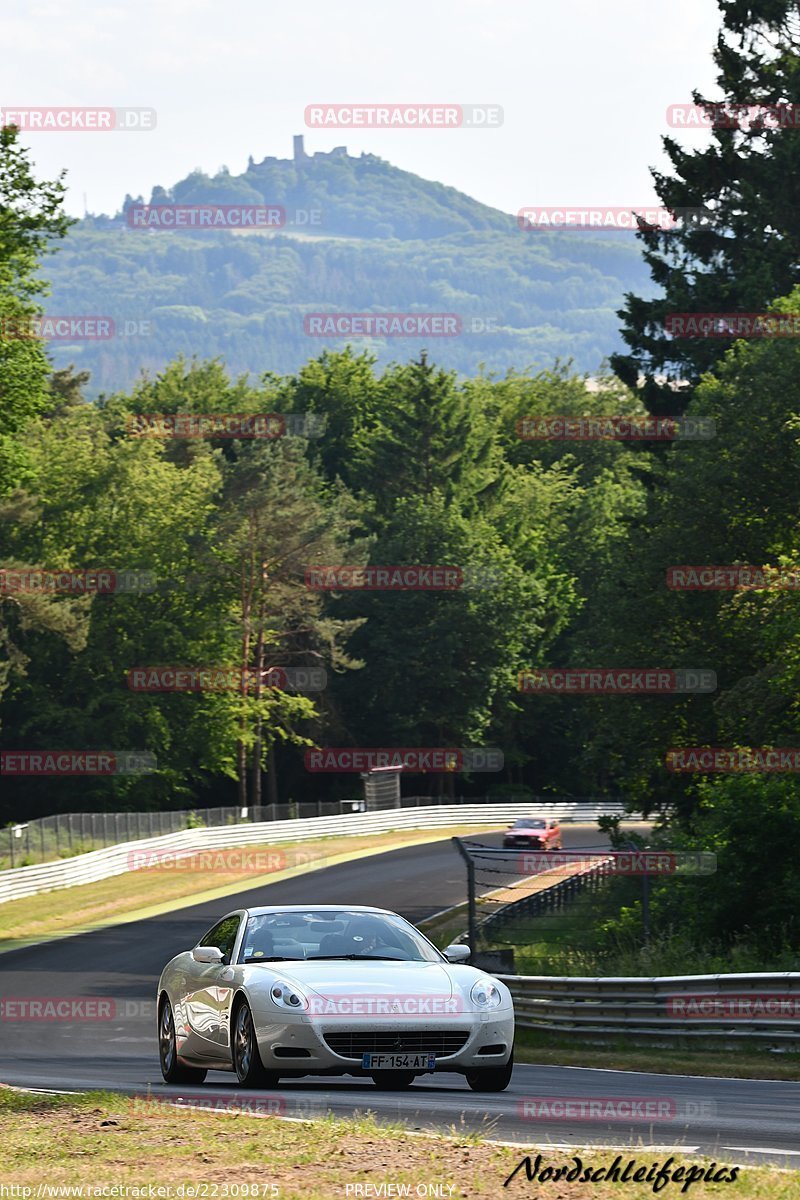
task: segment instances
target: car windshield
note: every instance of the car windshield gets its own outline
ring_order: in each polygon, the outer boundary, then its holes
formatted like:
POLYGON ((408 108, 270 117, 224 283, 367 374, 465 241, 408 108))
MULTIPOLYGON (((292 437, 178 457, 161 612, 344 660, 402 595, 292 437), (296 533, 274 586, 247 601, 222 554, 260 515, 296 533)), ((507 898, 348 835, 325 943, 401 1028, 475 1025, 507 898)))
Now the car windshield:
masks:
POLYGON ((521 828, 544 829, 546 825, 545 819, 527 819, 521 818, 515 822, 513 828, 521 828))
POLYGON ((241 963, 334 959, 367 959, 442 962, 441 956, 407 921, 395 915, 347 910, 309 910, 277 911, 251 916, 248 920, 239 959, 241 963))

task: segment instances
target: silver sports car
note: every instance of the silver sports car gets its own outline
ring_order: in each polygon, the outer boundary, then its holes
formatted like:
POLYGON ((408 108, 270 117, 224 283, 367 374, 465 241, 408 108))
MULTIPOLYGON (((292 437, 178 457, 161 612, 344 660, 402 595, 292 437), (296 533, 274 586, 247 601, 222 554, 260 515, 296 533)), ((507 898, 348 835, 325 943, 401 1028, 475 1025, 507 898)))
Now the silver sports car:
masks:
POLYGON ((401 1089, 420 1075, 437 1072, 460 1072, 474 1091, 498 1092, 508 1087, 513 1067, 514 1012, 510 992, 502 982, 465 963, 469 948, 455 944, 442 953, 412 925, 394 913, 376 908, 325 906, 272 906, 232 912, 212 927, 193 950, 177 955, 165 968, 159 981, 157 1003, 161 1069, 166 1082, 178 1084, 203 1083, 208 1069, 234 1071, 243 1086, 272 1087, 281 1078, 324 1075, 368 1076, 382 1088, 401 1089))

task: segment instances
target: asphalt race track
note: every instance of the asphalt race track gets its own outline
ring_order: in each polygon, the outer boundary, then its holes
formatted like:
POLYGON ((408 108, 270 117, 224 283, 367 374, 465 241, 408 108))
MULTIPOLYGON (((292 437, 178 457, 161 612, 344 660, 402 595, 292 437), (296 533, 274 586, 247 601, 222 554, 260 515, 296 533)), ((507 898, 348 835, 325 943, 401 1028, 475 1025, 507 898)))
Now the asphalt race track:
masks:
MULTIPOLYGON (((168 1088, 161 1079, 155 1032, 155 988, 161 969, 173 955, 191 947, 216 918, 233 909, 267 903, 364 903, 395 909, 415 923, 465 899, 465 865, 448 840, 372 856, 162 916, 0 954, 0 997, 87 997, 113 999, 112 1019, 76 1022, 0 1021, 0 1079, 6 1083, 42 1089, 74 1090, 102 1088, 164 1100, 197 1097, 257 1106, 266 1113, 299 1117, 370 1110, 381 1118, 404 1121, 410 1128, 478 1130, 497 1139, 553 1148, 552 1162, 565 1162, 565 1147, 594 1145, 635 1147, 640 1161, 673 1149, 706 1154, 723 1162, 769 1161, 800 1169, 800 1083, 723 1079, 518 1065, 508 1091, 487 1097, 471 1092, 460 1076, 425 1077, 404 1093, 382 1093, 370 1082, 347 1078, 283 1081, 275 1093, 242 1093, 233 1074, 211 1072, 203 1088, 168 1088), (659 1100, 671 1116, 661 1121, 530 1117, 530 1101, 541 1098, 575 1100, 615 1098, 628 1101, 659 1100)), ((565 849, 600 845, 595 828, 566 826, 565 849)), ((500 835, 480 833, 473 840, 498 845, 500 835)))

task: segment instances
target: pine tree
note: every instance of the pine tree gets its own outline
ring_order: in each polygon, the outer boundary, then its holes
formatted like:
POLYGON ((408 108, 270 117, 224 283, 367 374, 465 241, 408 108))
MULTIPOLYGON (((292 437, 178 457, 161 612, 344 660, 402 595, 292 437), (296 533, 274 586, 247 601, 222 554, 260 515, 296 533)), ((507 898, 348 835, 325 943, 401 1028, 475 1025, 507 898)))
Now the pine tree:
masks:
POLYGON ((711 225, 682 226, 672 231, 645 228, 639 232, 653 279, 663 290, 663 297, 648 301, 629 293, 621 316, 630 353, 611 356, 613 370, 632 388, 642 376, 642 396, 650 411, 658 415, 684 411, 689 396, 670 389, 669 381, 681 379, 693 382, 718 359, 730 343, 717 337, 670 338, 663 327, 668 313, 765 312, 773 298, 787 294, 798 281, 800 266, 800 81, 800 4, 795 0, 719 0, 724 20, 714 54, 725 110, 695 91, 693 99, 715 123, 711 144, 702 150, 683 149, 671 136, 662 139, 674 171, 670 176, 653 170, 656 192, 668 209, 711 209, 715 215, 711 225), (783 106, 780 115, 753 120, 752 106, 783 106), (735 105, 750 106, 748 118, 736 114, 735 105))
POLYGON ((435 490, 466 513, 476 510, 498 486, 500 471, 495 436, 486 417, 475 408, 468 394, 456 384, 454 374, 433 367, 423 350, 420 360, 388 370, 381 380, 379 411, 380 422, 365 448, 363 479, 381 514, 391 513, 401 497, 431 495, 435 490))

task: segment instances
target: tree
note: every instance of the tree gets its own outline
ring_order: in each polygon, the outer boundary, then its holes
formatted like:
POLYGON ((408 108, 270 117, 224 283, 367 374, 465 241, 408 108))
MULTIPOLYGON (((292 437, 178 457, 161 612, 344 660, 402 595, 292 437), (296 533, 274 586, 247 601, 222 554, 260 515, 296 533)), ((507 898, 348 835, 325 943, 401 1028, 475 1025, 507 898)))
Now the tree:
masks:
POLYGON ((310 739, 297 731, 298 723, 316 716, 313 699, 264 686, 264 675, 270 666, 322 665, 339 671, 359 665, 345 653, 344 642, 361 621, 336 621, 323 612, 323 596, 306 588, 306 570, 313 563, 349 560, 354 548, 346 545, 351 526, 348 495, 341 489, 327 489, 303 456, 303 448, 294 440, 284 443, 237 445, 235 458, 223 471, 223 491, 211 536, 211 579, 226 599, 227 619, 217 641, 242 673, 241 691, 219 702, 228 710, 228 728, 236 727, 236 771, 240 804, 261 804, 261 775, 265 763, 269 770, 271 802, 278 801, 273 751, 277 741, 310 745, 310 739), (248 789, 248 766, 253 784, 248 789))
POLYGON ((0 127, 0 496, 22 481, 26 473, 26 454, 18 436, 32 417, 43 408, 46 401, 49 366, 42 343, 31 326, 31 319, 41 311, 36 299, 47 292, 47 285, 37 274, 41 258, 54 249, 53 240, 64 236, 72 221, 61 210, 65 189, 62 173, 56 181, 40 182, 35 179, 27 152, 18 142, 18 129, 14 126, 0 127))
POLYGON ((429 365, 424 351, 419 361, 387 370, 381 380, 378 423, 364 450, 364 468, 359 483, 374 499, 379 516, 390 516, 400 497, 426 496, 436 491, 466 513, 476 513, 502 478, 501 457, 491 423, 472 402, 465 390, 457 386, 454 375, 429 365))
MULTIPOLYGON (((716 694, 615 700, 598 713, 584 761, 611 761, 616 778, 630 796, 632 807, 670 805, 688 816, 697 802, 688 777, 669 775, 663 758, 670 747, 691 745, 776 744, 791 744, 795 731, 797 590, 736 592, 668 589, 665 575, 669 566, 745 565, 796 568, 798 561, 798 492, 800 488, 800 349, 796 338, 737 343, 696 388, 688 415, 713 420, 717 436, 673 446, 658 470, 659 487, 650 494, 647 510, 627 541, 620 545, 615 570, 601 578, 589 633, 606 663, 713 669, 718 677, 716 694)), ((800 287, 775 304, 776 311, 798 311, 800 287)))
MULTIPOLYGON (((643 375, 643 398, 652 414, 682 413, 689 399, 687 392, 672 390, 668 383, 680 379, 694 382, 718 360, 726 345, 718 337, 670 338, 663 327, 668 313, 762 312, 773 297, 786 294, 797 282, 800 263, 800 143, 795 126, 777 125, 774 119, 738 120, 733 106, 788 106, 788 114, 800 115, 800 13, 796 0, 719 0, 724 20, 714 54, 718 82, 729 119, 719 118, 709 147, 699 150, 683 149, 672 136, 662 139, 674 171, 669 175, 653 170, 656 193, 668 209, 712 209, 713 225, 688 223, 672 231, 641 229, 645 260, 664 295, 650 301, 628 292, 623 317, 623 336, 631 352, 611 356, 612 369, 632 388, 643 375)), ((694 92, 694 103, 715 114, 714 102, 694 92)))
POLYGON ((275 386, 275 406, 281 411, 301 412, 323 417, 326 421, 324 435, 309 444, 309 453, 331 482, 339 478, 351 489, 359 486, 365 444, 376 427, 379 385, 373 370, 374 358, 366 353, 355 354, 349 347, 342 353, 326 351, 303 366, 296 375, 281 381, 275 386))

